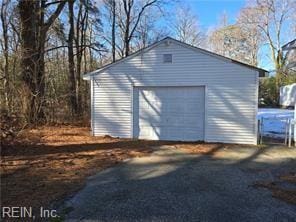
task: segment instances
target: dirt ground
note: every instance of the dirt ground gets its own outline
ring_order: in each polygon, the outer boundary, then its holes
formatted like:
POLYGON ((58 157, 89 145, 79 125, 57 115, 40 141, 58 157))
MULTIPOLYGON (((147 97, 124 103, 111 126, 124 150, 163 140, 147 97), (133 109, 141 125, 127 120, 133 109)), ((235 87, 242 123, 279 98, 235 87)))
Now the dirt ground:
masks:
MULTIPOLYGON (((89 128, 85 127, 65 126, 47 126, 34 129, 24 130, 16 139, 13 144, 3 145, 1 151, 0 171, 1 175, 1 202, 2 206, 30 206, 34 207, 45 206, 49 206, 52 202, 57 201, 79 189, 83 186, 85 179, 99 170, 119 163, 124 159, 146 155, 152 152, 154 146, 169 144, 179 145, 174 142, 140 141, 114 138, 108 136, 100 137, 96 137, 90 136, 89 128)), ((199 148, 204 152, 209 151, 216 146, 212 144, 199 148)))
MULTIPOLYGON (((1 146, 1 159, 0 163, 1 183, 1 202, 2 206, 30 206, 34 207, 45 206, 49 206, 53 203, 60 200, 79 189, 84 185, 86 178, 102 169, 115 165, 128 158, 143 156, 153 152, 153 147, 161 145, 170 145, 174 148, 182 149, 194 154, 215 155, 217 149, 225 149, 234 145, 218 144, 188 143, 175 142, 143 141, 114 138, 108 136, 100 137, 91 137, 88 127, 64 126, 47 126, 34 129, 24 130, 17 138, 13 144, 5 145, 1 146)), ((295 179, 295 175, 282 178, 290 181, 295 179)), ((284 191, 280 194, 280 198, 286 196, 291 197, 284 191)), ((264 186, 274 191, 275 187, 271 187, 264 186)))
POLYGON ((289 174, 285 174, 278 177, 276 180, 272 181, 259 181, 254 184, 255 187, 268 189, 272 192, 272 196, 288 203, 296 205, 296 190, 294 189, 288 189, 282 186, 283 183, 293 184, 296 188, 296 173, 294 172, 290 172, 289 174))

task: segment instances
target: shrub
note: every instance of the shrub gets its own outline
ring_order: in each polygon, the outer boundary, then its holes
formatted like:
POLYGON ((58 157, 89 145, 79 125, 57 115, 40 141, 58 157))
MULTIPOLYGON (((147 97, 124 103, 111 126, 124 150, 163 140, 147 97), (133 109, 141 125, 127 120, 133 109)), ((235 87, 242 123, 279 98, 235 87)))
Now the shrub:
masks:
POLYGON ((0 133, 1 145, 8 142, 13 140, 17 134, 22 128, 23 124, 21 118, 14 114, 9 113, 7 110, 0 110, 1 114, 0 125, 1 123, 0 129, 0 133))
POLYGON ((270 78, 265 78, 260 80, 259 85, 259 106, 264 107, 277 107, 278 105, 279 93, 276 86, 276 78, 274 77, 268 77, 270 78))

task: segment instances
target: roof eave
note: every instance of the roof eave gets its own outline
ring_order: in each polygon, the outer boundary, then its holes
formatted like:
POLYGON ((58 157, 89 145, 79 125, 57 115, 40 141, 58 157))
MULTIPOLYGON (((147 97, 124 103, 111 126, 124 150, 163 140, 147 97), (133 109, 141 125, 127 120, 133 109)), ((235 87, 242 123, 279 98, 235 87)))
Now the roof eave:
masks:
POLYGON ((92 76, 98 73, 98 71, 99 73, 101 69, 98 69, 91 72, 87 73, 86 73, 82 76, 83 80, 90 81, 92 76))
POLYGON ((258 73, 259 71, 259 77, 263 77, 261 78, 265 77, 268 77, 268 73, 270 72, 267 71, 262 69, 261 71, 259 68, 258 73))

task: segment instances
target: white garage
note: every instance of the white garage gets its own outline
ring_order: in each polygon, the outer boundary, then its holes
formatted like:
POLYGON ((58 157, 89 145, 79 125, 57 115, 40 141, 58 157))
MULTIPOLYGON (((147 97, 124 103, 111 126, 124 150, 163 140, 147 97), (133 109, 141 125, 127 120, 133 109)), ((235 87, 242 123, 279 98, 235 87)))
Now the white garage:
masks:
POLYGON ((258 77, 265 75, 265 70, 250 66, 180 42, 168 37, 156 43, 125 58, 105 66, 100 69, 85 75, 84 79, 90 81, 91 91, 91 122, 92 134, 96 136, 109 135, 117 137, 141 139, 159 140, 196 141, 236 143, 257 144, 257 126, 256 117, 257 113, 258 77))

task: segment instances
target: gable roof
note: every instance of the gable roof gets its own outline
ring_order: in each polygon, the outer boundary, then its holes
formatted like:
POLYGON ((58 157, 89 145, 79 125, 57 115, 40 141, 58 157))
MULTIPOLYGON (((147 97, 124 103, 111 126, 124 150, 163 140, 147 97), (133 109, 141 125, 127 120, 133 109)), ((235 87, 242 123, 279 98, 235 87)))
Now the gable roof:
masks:
POLYGON ((268 72, 268 71, 265 70, 254 66, 252 66, 230 58, 222 56, 213 52, 193 46, 175 39, 170 37, 167 37, 163 39, 148 46, 133 53, 126 57, 120 59, 114 62, 107 64, 96 70, 92 72, 87 73, 83 75, 83 79, 86 80, 90 80, 90 77, 94 75, 98 74, 107 69, 119 63, 121 63, 136 56, 149 50, 155 47, 168 40, 169 40, 178 44, 185 47, 201 52, 201 53, 216 57, 216 58, 221 59, 228 62, 237 64, 245 67, 251 69, 255 70, 259 72, 259 77, 265 77, 268 72))

